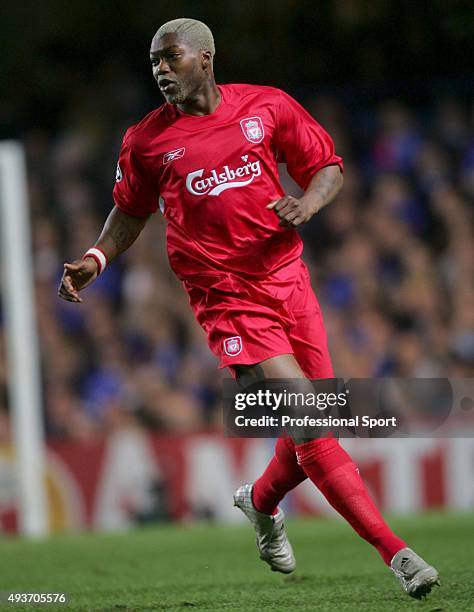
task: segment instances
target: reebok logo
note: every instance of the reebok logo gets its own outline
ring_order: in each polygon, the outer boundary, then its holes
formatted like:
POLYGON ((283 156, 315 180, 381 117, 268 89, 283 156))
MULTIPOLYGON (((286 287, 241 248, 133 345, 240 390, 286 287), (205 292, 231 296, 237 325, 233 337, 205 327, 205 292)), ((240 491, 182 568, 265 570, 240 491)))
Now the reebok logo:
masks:
POLYGON ((192 172, 187 175, 186 182, 186 187, 191 194, 198 196, 206 195, 217 196, 227 189, 243 187, 250 184, 255 178, 261 175, 261 168, 260 161, 248 161, 248 155, 244 155, 240 157, 246 164, 233 169, 226 164, 219 173, 214 168, 207 176, 203 176, 204 172, 203 168, 192 172))
POLYGON ((183 157, 185 152, 185 148, 184 147, 169 152, 164 155, 163 158, 163 164, 167 164, 175 160, 183 157))

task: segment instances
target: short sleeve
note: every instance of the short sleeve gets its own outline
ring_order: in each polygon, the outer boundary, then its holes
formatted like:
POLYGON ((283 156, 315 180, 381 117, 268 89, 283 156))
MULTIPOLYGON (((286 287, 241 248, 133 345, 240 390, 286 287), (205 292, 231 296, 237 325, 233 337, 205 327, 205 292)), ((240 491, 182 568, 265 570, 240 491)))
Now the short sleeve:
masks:
POLYGON ((157 211, 159 200, 159 194, 149 178, 133 146, 129 131, 127 131, 123 140, 118 160, 115 185, 113 191, 113 198, 116 206, 129 215, 140 217, 144 217, 157 211))
POLYGON ((338 165, 343 170, 343 159, 335 154, 334 144, 330 136, 298 102, 284 92, 280 90, 280 99, 277 111, 277 119, 274 142, 278 153, 278 161, 286 162, 289 174, 305 190, 312 177, 322 168, 332 165, 338 165))

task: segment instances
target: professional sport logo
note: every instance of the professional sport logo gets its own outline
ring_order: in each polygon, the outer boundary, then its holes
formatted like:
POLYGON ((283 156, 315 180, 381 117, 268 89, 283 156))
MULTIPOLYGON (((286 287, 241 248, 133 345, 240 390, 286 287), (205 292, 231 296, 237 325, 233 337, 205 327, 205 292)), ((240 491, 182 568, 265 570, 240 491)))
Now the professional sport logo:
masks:
POLYGON ((263 140, 264 136, 264 128, 263 123, 260 117, 256 116, 255 117, 245 118, 240 121, 241 128, 247 140, 255 144, 259 143, 263 140))
POLYGON ((224 350, 227 355, 232 357, 238 355, 242 350, 242 341, 240 336, 235 336, 224 340, 224 350))
POLYGON ((117 163, 116 174, 115 180, 116 182, 120 182, 122 179, 122 172, 119 163, 117 163))
POLYGON ((183 157, 185 152, 185 148, 184 147, 169 152, 163 155, 163 164, 167 164, 178 159, 183 157))
POLYGON ((212 196, 216 196, 228 189, 243 187, 250 184, 257 177, 261 175, 261 168, 260 161, 248 161, 248 155, 244 155, 240 158, 246 163, 236 168, 231 168, 226 164, 219 173, 214 168, 207 176, 203 176, 204 172, 203 168, 189 173, 186 178, 186 187, 191 194, 198 196, 208 195, 212 196))

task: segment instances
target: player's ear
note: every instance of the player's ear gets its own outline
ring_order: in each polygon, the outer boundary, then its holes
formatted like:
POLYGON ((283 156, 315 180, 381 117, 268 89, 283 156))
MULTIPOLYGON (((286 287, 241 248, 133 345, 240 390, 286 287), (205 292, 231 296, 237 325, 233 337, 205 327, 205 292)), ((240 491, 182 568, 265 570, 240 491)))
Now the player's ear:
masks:
POLYGON ((205 69, 212 65, 212 56, 210 51, 207 51, 203 50, 202 52, 201 50, 202 62, 202 68, 205 69))

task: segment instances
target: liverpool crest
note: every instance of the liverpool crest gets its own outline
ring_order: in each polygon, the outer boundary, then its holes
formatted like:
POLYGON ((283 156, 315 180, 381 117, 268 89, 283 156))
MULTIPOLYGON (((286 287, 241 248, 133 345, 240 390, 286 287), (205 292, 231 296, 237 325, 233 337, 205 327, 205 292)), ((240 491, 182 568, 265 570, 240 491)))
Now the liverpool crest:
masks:
POLYGON ((235 356, 239 354, 242 350, 242 342, 240 336, 235 336, 224 340, 224 349, 226 354, 230 356, 235 356))
POLYGON ((240 122, 241 127, 245 137, 249 141, 253 143, 259 143, 263 140, 264 136, 264 128, 263 123, 260 117, 255 116, 243 119, 240 122))

